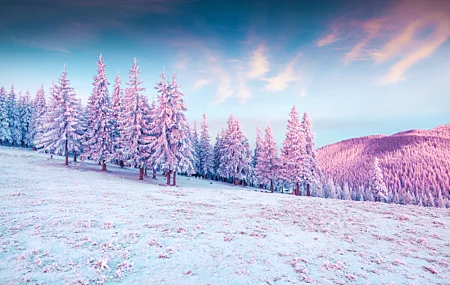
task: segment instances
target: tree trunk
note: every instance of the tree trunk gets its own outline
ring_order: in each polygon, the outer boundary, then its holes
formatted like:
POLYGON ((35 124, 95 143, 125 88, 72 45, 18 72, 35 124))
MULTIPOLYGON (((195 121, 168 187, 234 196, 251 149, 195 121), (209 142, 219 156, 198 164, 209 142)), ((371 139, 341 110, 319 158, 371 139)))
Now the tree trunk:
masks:
POLYGON ((247 181, 245 180, 243 180, 243 186, 246 187, 247 185, 247 181))
POLYGON ((123 160, 120 160, 119 164, 121 169, 122 168, 124 167, 124 163, 123 160))
POLYGON ((175 171, 173 171, 173 186, 176 186, 176 176, 177 172, 175 171))
POLYGON ((107 171, 106 163, 105 160, 102 160, 102 171, 107 171))
POLYGON ((297 181, 296 185, 295 194, 296 196, 300 196, 300 193, 299 184, 297 181))
POLYGON ((167 185, 170 185, 170 173, 171 171, 170 170, 166 170, 166 173, 167 185))
POLYGON ((153 171, 152 179, 155 179, 156 181, 156 171, 154 168, 153 171))
POLYGON ((308 182, 307 184, 307 196, 311 196, 310 188, 310 184, 308 182))
POLYGON ((68 165, 69 164, 68 159, 68 140, 65 140, 65 165, 68 165))
POLYGON ((144 171, 144 176, 147 177, 147 168, 145 168, 144 171))
POLYGON ((101 162, 99 160, 98 165, 101 165, 101 162))
POLYGON ((270 190, 272 194, 274 192, 273 181, 272 179, 270 182, 270 190))
POLYGON ((260 190, 261 189, 263 188, 263 184, 261 182, 259 185, 260 190))
POLYGON ((139 180, 143 180, 144 171, 143 167, 140 167, 139 178, 139 180))
POLYGON ((77 162, 77 160, 76 151, 74 151, 73 161, 76 162, 77 162))
POLYGON ((239 180, 240 179, 236 178, 234 180, 234 184, 236 187, 239 183, 239 180))
POLYGON ((3 142, 0 138, 0 145, 4 144, 3 143, 3 142))
POLYGON ((209 175, 210 174, 206 173, 205 178, 208 179, 209 179, 209 175))

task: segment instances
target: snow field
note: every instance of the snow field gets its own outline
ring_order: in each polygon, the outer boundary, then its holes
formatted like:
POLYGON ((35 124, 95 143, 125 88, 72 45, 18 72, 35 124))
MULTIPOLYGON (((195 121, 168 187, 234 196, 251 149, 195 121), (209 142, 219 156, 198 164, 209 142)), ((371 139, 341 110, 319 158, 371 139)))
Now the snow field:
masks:
POLYGON ((159 186, 166 182, 161 175, 155 182, 148 178, 139 182, 137 170, 123 169, 108 165, 109 172, 101 173, 101 167, 92 162, 81 162, 65 167, 61 157, 50 160, 48 155, 7 147, 0 147, 0 284, 7 284, 243 284, 450 284, 450 211, 446 209, 336 200, 266 193, 209 181, 178 176, 179 187, 159 186))

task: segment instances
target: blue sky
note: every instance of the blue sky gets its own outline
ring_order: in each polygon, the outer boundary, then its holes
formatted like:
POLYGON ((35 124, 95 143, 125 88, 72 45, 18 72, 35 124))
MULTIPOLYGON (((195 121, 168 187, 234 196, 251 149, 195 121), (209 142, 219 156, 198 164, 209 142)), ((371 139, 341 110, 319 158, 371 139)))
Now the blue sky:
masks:
POLYGON ((207 112, 213 138, 226 121, 232 111, 240 121, 250 141, 254 141, 256 127, 272 125, 278 144, 284 139, 288 114, 294 103, 301 112, 308 110, 313 121, 317 145, 321 146, 352 137, 381 133, 388 134, 411 128, 432 128, 450 121, 450 2, 409 0, 399 1, 316 1, 285 1, 263 0, 258 1, 108 0, 40 0, 18 0, 6 2, 0 11, 0 84, 8 88, 14 83, 16 90, 35 92, 42 83, 47 89, 61 73, 64 63, 78 95, 85 103, 89 95, 98 57, 102 52, 111 84, 119 69, 124 83, 134 57, 138 60, 147 95, 151 98, 155 95, 154 87, 163 66, 168 74, 176 72, 189 110, 188 115, 190 121, 200 121, 203 111, 207 112))

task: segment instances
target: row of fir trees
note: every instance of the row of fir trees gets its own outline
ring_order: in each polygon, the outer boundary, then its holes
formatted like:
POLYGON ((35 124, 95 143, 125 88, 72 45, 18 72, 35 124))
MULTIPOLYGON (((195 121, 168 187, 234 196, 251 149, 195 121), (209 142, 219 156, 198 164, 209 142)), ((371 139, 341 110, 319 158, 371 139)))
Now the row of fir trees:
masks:
MULTIPOLYGON (((2 86, 0 90, 0 144, 7 141, 13 145, 32 146, 42 152, 65 156, 65 164, 69 165, 69 153, 76 162, 77 157, 97 161, 106 172, 108 162, 139 169, 139 179, 144 179, 148 170, 152 172, 152 178, 156 180, 158 170, 166 175, 167 183, 176 185, 176 175, 179 173, 228 182, 237 185, 249 185, 273 190, 293 189, 292 194, 336 198, 347 194, 336 194, 333 186, 324 182, 324 177, 317 162, 311 120, 305 111, 301 120, 295 105, 290 112, 285 140, 278 151, 271 127, 267 126, 263 135, 258 127, 254 150, 243 132, 239 121, 231 114, 226 125, 218 134, 213 145, 208 130, 207 118, 204 113, 199 134, 196 124, 191 128, 185 114, 187 110, 175 73, 170 79, 163 71, 155 88, 158 96, 150 104, 144 93, 139 68, 135 59, 129 71, 127 86, 123 89, 121 78, 118 72, 110 95, 104 61, 100 54, 92 86, 92 92, 84 108, 72 88, 65 66, 60 78, 50 87, 50 101, 46 102, 44 87, 39 88, 33 101, 28 91, 17 98, 13 86, 8 94, 2 86)), ((373 174, 377 181, 372 192, 377 200, 385 187, 376 168, 373 174)))

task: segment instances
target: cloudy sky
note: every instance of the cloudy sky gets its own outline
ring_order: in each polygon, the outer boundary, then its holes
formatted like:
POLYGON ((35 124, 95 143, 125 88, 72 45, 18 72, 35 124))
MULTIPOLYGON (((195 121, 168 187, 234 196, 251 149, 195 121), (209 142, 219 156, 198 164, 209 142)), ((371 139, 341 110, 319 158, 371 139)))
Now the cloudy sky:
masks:
POLYGON ((308 110, 313 122, 317 145, 321 146, 352 137, 374 134, 391 134, 405 129, 418 128, 426 129, 450 122, 450 1, 410 0, 389 1, 325 0, 317 1, 287 0, 231 1, 208 0, 0 0, 0 84, 9 89, 12 83, 17 90, 29 90, 33 94, 42 83, 47 89, 61 73, 64 63, 78 95, 86 102, 89 95, 98 57, 102 52, 111 84, 119 70, 125 82, 129 68, 136 56, 149 99, 155 96, 154 88, 163 65, 167 73, 176 72, 189 110, 188 116, 191 122, 200 120, 204 110, 208 115, 212 137, 225 124, 229 114, 233 113, 239 118, 248 137, 253 142, 257 125, 264 128, 270 123, 280 144, 285 134, 288 114, 294 103, 301 112, 308 110))

